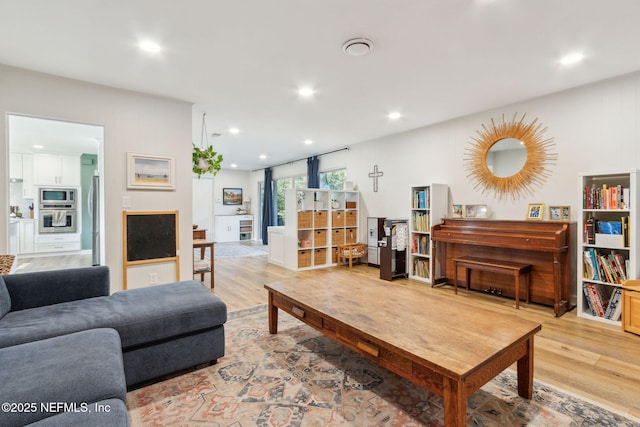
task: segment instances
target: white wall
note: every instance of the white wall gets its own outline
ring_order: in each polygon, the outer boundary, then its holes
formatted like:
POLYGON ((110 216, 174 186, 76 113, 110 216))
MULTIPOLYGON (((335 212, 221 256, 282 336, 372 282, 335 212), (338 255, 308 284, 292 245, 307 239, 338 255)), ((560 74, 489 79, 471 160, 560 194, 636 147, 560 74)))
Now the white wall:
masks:
MULTIPOLYGON (((582 202, 579 174, 636 169, 640 167, 640 72, 630 75, 522 102, 509 106, 353 145, 350 150, 320 157, 320 170, 343 166, 347 167, 349 180, 353 180, 362 195, 361 224, 367 216, 380 216, 392 218, 409 218, 410 185, 442 183, 450 186, 450 203, 463 204, 488 204, 490 217, 501 219, 525 219, 528 203, 543 203, 547 205, 570 205, 574 221, 582 202), (493 193, 482 193, 474 189, 467 178, 464 166, 465 150, 470 147, 471 138, 483 124, 489 124, 491 118, 500 119, 503 113, 508 121, 516 113, 526 113, 528 120, 538 119, 548 128, 544 136, 554 138, 558 161, 552 168, 551 178, 541 187, 536 187, 533 194, 515 201, 494 199, 493 193), (372 179, 367 176, 376 164, 384 174, 378 181, 379 192, 373 192, 372 179)), ((275 169, 274 178, 306 173, 306 163, 298 162, 292 165, 275 169)), ((262 171, 251 174, 251 180, 257 182, 264 179, 262 171)), ((362 227, 361 242, 365 237, 362 227)))
MULTIPOLYGON (((106 262, 111 271, 112 292, 122 288, 123 241, 122 230, 122 196, 128 196, 131 201, 130 211, 179 210, 179 245, 181 249, 180 279, 192 278, 191 230, 192 226, 191 117, 191 103, 102 86, 0 65, 0 112, 4 117, 8 113, 12 113, 101 125, 105 128, 104 184, 106 233, 105 232, 106 262), (176 167, 176 191, 126 191, 126 152, 148 153, 175 157, 176 167)), ((8 149, 6 117, 0 120, 0 168, 3 172, 0 178, 0 200, 8 206, 8 149)), ((0 253, 7 253, 8 209, 1 209, 0 214, 0 253)))

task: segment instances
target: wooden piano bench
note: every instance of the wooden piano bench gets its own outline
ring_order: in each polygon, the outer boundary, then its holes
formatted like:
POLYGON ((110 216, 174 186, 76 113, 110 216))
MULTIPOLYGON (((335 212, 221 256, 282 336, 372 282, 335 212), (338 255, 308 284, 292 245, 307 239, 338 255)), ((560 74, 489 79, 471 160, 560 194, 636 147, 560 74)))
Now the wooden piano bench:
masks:
POLYGON ((465 268, 467 289, 470 289, 471 270, 476 270, 511 275, 515 278, 515 307, 519 310, 520 290, 521 279, 524 275, 525 283, 525 300, 529 304, 529 274, 531 270, 531 265, 508 261, 480 258, 468 256, 458 258, 454 258, 454 288, 455 294, 457 294, 458 280, 458 267, 465 268))

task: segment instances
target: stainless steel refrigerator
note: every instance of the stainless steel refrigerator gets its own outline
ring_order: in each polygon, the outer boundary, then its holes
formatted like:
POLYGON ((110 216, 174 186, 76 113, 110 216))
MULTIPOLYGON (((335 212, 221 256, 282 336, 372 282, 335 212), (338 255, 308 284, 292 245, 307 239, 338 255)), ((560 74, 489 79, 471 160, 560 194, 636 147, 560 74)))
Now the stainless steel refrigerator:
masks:
POLYGON ((374 266, 380 266, 380 259, 379 242, 384 240, 384 231, 383 227, 385 218, 371 217, 367 217, 367 233, 368 255, 368 264, 374 266))
POLYGON ((99 207, 100 195, 100 183, 99 176, 93 175, 91 181, 91 186, 89 191, 88 204, 89 202, 88 210, 91 218, 92 264, 94 266, 100 265, 100 211, 99 207))

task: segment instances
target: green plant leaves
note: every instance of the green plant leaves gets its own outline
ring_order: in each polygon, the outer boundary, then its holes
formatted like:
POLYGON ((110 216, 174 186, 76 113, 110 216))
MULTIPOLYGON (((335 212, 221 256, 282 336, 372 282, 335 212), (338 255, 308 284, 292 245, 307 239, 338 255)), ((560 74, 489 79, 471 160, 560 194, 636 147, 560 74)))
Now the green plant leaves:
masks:
POLYGON ((223 160, 223 156, 214 151, 212 145, 204 149, 201 148, 192 143, 193 147, 192 156, 192 169, 194 173, 198 175, 198 179, 204 174, 210 172, 215 176, 221 168, 221 164, 223 160))

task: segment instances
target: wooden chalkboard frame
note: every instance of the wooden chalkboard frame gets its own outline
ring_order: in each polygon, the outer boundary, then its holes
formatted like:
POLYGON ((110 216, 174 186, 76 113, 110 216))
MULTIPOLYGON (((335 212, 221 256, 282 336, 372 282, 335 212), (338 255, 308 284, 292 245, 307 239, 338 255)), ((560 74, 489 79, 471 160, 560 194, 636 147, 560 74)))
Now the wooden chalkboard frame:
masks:
POLYGON ((179 211, 139 211, 133 212, 127 211, 123 211, 123 289, 127 289, 128 266, 156 263, 175 262, 175 266, 176 276, 175 280, 178 281, 180 276, 179 271, 179 211), (175 225, 175 244, 172 248, 171 255, 169 256, 153 258, 129 259, 129 246, 130 240, 134 240, 132 233, 137 231, 129 228, 129 220, 137 216, 149 216, 154 215, 173 216, 173 221, 175 225))

